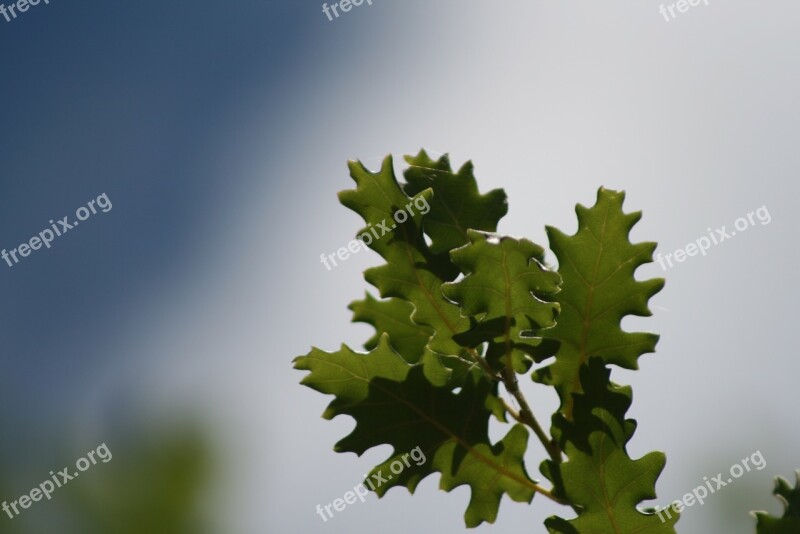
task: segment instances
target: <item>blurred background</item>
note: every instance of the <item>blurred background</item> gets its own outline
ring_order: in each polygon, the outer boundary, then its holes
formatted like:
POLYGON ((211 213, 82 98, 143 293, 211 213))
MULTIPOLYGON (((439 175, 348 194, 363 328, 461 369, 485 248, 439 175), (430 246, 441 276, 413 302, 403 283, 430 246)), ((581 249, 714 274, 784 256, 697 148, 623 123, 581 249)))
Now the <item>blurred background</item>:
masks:
MULTIPOLYGON (((357 348, 372 334, 367 326, 351 324, 347 303, 364 295, 363 268, 378 264, 377 255, 363 251, 328 272, 318 258, 346 244, 361 226, 357 216, 338 204, 335 192, 352 187, 345 160, 360 159, 375 170, 386 153, 399 156, 426 148, 434 155, 449 153, 456 167, 471 158, 482 190, 504 187, 511 202, 499 231, 545 243, 544 224, 575 231, 574 203, 592 204, 599 185, 627 190, 626 208, 645 212, 632 238, 659 242, 659 252, 671 252, 765 205, 772 219, 664 272, 656 263, 639 269, 638 277, 666 276, 668 286, 652 300, 653 318, 625 320, 624 327, 661 333, 658 352, 641 358, 641 372, 615 372, 615 381, 634 386, 633 416, 640 422, 630 453, 664 450, 669 461, 656 489, 663 506, 759 450, 767 463, 683 514, 677 530, 683 533, 753 533, 752 509, 781 510, 771 493, 773 476, 789 477, 800 464, 800 429, 794 395, 800 370, 792 331, 798 297, 796 230, 800 72, 799 4, 785 0, 761 4, 736 0, 704 2, 668 21, 657 2, 514 2, 376 0, 329 20, 320 1, 135 2, 49 0, 0 25, 0 248, 12 249, 105 192, 113 205, 11 267, 0 261, 0 502, 16 499, 104 443, 114 455, 12 520, 0 514, 0 533, 349 533, 462 532, 469 489, 440 493, 437 476, 424 480, 413 497, 402 489, 352 505, 324 524, 314 508, 340 497, 390 452, 387 446, 358 457, 333 453, 332 446, 354 426, 351 420, 324 421, 319 417, 330 399, 301 386, 290 361, 313 346, 334 351, 342 341, 357 348)), ((477 532, 544 532, 543 519, 562 510, 538 498, 530 507, 504 500, 496 525, 482 525, 477 532)), ((522 380, 536 413, 550 413, 557 403, 551 392, 522 380)), ((535 473, 544 452, 531 447, 528 470, 535 473)))

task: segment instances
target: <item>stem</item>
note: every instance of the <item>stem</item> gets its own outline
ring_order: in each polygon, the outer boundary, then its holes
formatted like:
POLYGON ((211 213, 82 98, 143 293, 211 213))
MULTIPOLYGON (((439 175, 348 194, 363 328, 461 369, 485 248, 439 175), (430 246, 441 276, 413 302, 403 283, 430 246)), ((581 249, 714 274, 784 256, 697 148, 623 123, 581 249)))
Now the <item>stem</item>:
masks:
POLYGON ((510 361, 506 365, 502 374, 498 375, 478 351, 469 347, 468 352, 481 367, 490 379, 502 381, 508 391, 516 400, 520 407, 520 411, 513 410, 506 402, 506 408, 515 420, 530 427, 555 463, 562 463, 562 457, 560 448, 556 442, 549 437, 535 417, 524 395, 519 388, 518 381, 510 361))
POLYGON ((521 416, 517 410, 508 404, 505 399, 501 399, 503 402, 505 410, 519 423, 526 424, 525 421, 523 421, 521 416))
POLYGON ((561 499, 557 497, 553 494, 551 490, 548 490, 537 485, 535 491, 541 494, 555 502, 562 505, 571 507, 577 512, 574 506, 567 501, 561 499))
POLYGON ((498 375, 491 367, 485 359, 476 349, 472 348, 467 348, 467 351, 472 357, 481 367, 486 374, 491 380, 496 381, 500 380, 500 377, 498 375))
MULTIPOLYGON (((517 421, 530 427, 542 444, 552 460, 558 464, 563 463, 562 452, 557 442, 549 437, 535 417, 527 401, 519 387, 518 381, 511 361, 508 361, 502 374, 496 373, 481 354, 475 348, 468 348, 467 351, 492 381, 502 381, 506 389, 516 400, 520 407, 519 411, 515 410, 502 398, 506 411, 517 421)), ((557 503, 566 506, 570 506, 579 515, 579 510, 575 505, 554 495, 551 490, 543 488, 537 484, 533 484, 532 488, 537 492, 557 503)), ((510 360, 509 354, 506 360, 510 360)))
POLYGON ((503 373, 503 382, 507 390, 516 400, 520 407, 519 413, 515 416, 513 411, 512 416, 521 422, 530 426, 554 462, 558 463, 562 462, 561 450, 557 443, 549 437, 535 417, 524 395, 520 390, 516 375, 512 367, 506 366, 503 373))
POLYGON ((507 477, 522 485, 530 488, 534 491, 542 494, 557 503, 569 506, 571 504, 555 496, 552 491, 541 487, 526 476, 521 476, 507 469, 507 465, 499 464, 492 459, 482 454, 451 429, 439 422, 428 413, 412 403, 404 396, 398 396, 395 392, 386 389, 380 385, 375 385, 379 390, 396 401, 406 406, 412 411, 418 414, 420 418, 426 421, 442 433, 455 441, 457 445, 463 448, 477 460, 492 468, 499 474, 507 477))

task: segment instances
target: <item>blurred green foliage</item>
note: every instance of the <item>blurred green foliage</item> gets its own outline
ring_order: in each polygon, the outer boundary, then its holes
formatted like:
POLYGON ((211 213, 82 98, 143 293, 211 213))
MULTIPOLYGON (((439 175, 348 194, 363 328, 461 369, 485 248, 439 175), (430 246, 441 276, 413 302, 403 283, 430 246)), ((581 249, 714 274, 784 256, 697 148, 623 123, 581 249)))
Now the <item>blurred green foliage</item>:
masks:
MULTIPOLYGON (((38 502, 12 520, 4 513, 0 518, 0 534, 39 534, 45 532, 93 534, 201 534, 211 531, 201 505, 201 498, 210 476, 210 453, 206 442, 196 430, 184 430, 143 434, 131 440, 107 441, 112 458, 108 463, 99 462, 52 494, 52 500, 38 502)), ((18 498, 23 492, 8 488, 0 474, 0 499, 10 501, 18 498)), ((42 480, 30 480, 29 491, 37 486, 42 480)), ((77 456, 74 460, 67 460, 66 466, 81 456, 77 456)), ((10 471, 1 467, 0 471, 10 471)))

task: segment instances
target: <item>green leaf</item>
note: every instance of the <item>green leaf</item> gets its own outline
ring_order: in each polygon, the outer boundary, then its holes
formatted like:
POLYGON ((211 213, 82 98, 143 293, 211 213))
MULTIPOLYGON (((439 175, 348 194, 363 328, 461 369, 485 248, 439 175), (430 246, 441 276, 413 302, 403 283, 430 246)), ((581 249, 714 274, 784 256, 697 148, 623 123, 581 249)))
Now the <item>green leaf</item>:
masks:
POLYGON ((790 483, 781 477, 777 477, 773 494, 779 498, 784 506, 784 514, 780 519, 770 515, 765 512, 757 512, 754 514, 757 519, 757 534, 797 534, 800 530, 800 470, 796 474, 797 482, 794 488, 791 487, 790 483))
POLYGON ((383 334, 376 349, 367 354, 358 354, 345 347, 334 353, 326 353, 317 349, 295 360, 295 368, 312 371, 301 382, 318 391, 336 396, 323 415, 329 419, 346 413, 356 420, 356 426, 350 434, 338 442, 335 448, 336 452, 353 452, 359 455, 373 447, 389 443, 394 451, 367 479, 380 485, 373 488, 380 496, 392 487, 403 486, 413 492, 421 480, 435 472, 442 473, 440 487, 446 491, 467 484, 471 489, 471 498, 464 518, 470 527, 495 520, 502 495, 507 494, 516 501, 529 503, 538 487, 525 471, 523 455, 527 447, 528 433, 522 426, 515 426, 499 444, 492 444, 488 435, 488 422, 497 405, 497 384, 488 381, 478 373, 470 373, 458 394, 446 387, 437 387, 426 379, 421 365, 410 365, 391 348, 388 336, 383 334), (418 447, 428 461, 403 463, 403 456, 418 447), (403 464, 402 470, 389 468, 395 462, 403 464), (381 478, 372 477, 377 472, 383 473, 381 478))
POLYGON ((378 300, 367 293, 364 300, 354 301, 349 305, 349 309, 353 311, 353 321, 371 324, 377 332, 364 344, 364 349, 371 350, 376 347, 383 333, 388 333, 393 347, 406 361, 412 364, 419 362, 425 352, 425 348, 432 333, 432 328, 413 323, 410 318, 414 309, 413 305, 404 300, 397 298, 378 300))
POLYGON ((474 446, 470 455, 461 462, 454 473, 450 469, 454 458, 461 454, 460 447, 456 442, 451 442, 435 455, 434 464, 442 474, 440 486, 446 492, 466 484, 473 489, 468 507, 465 513, 465 524, 471 528, 479 525, 484 521, 492 524, 496 519, 501 499, 505 492, 516 502, 531 503, 534 494, 530 485, 531 481, 525 469, 523 457, 527 449, 528 439, 528 431, 521 425, 517 424, 513 426, 502 441, 493 446, 481 443, 474 446))
POLYGON ((542 340, 536 336, 536 331, 554 326, 559 305, 549 302, 559 289, 560 276, 542 267, 544 249, 528 240, 502 237, 473 230, 468 230, 470 243, 451 252, 451 259, 466 276, 458 282, 443 284, 444 295, 459 304, 463 315, 473 318, 473 324, 469 330, 456 336, 456 340, 469 347, 474 347, 488 341, 487 359, 492 363, 503 357, 502 365, 521 373, 527 372, 532 364, 531 355, 542 340))
MULTIPOLYGON (((462 330, 468 324, 468 320, 460 316, 458 308, 447 301, 441 293, 441 283, 455 278, 458 273, 446 257, 435 257, 425 244, 420 227, 422 214, 415 209, 405 223, 397 225, 392 215, 409 204, 413 206, 413 200, 404 194, 395 178, 391 156, 384 160, 380 173, 372 174, 360 163, 350 162, 351 175, 357 184, 357 189, 339 192, 339 198, 343 204, 361 215, 368 224, 367 228, 361 231, 359 235, 370 234, 373 228, 380 238, 372 240, 369 246, 384 258, 388 264, 367 270, 365 276, 366 280, 379 289, 382 297, 397 297, 409 302, 415 307, 411 318, 415 323, 430 327, 434 332, 429 342, 431 349, 438 353, 457 357, 462 351, 461 347, 451 339, 452 334, 462 330), (383 235, 387 228, 392 228, 387 234, 383 235)), ((426 190, 415 196, 428 202, 433 194, 432 190, 426 190)))
MULTIPOLYGON (((472 186, 474 179, 470 174, 453 175, 445 157, 434 164, 438 170, 436 179, 429 181, 429 188, 416 192, 412 199, 404 193, 394 174, 392 157, 386 157, 379 173, 371 173, 359 162, 350 162, 350 173, 358 187, 354 190, 343 191, 338 195, 342 204, 359 213, 368 225, 359 235, 378 235, 378 239, 363 239, 386 260, 387 264, 365 271, 365 279, 379 289, 382 298, 396 297, 413 305, 411 320, 416 324, 428 327, 433 331, 427 346, 447 368, 458 370, 456 375, 459 379, 476 363, 451 336, 469 328, 469 320, 460 314, 460 310, 443 296, 441 287, 444 282, 455 280, 459 273, 446 254, 437 254, 428 247, 422 233, 422 222, 429 217, 442 217, 441 212, 453 209, 452 202, 474 205, 472 186), (399 224, 394 217, 401 209, 409 217, 399 224), (442 195, 448 203, 434 201, 437 195, 442 195)), ((497 219, 478 221, 485 229, 496 227, 497 219)), ((450 242, 466 243, 466 235, 459 241, 448 233, 450 242)), ((450 216, 456 222, 462 214, 458 210, 450 216)), ((494 192, 489 200, 500 196, 494 192)))
POLYGON ((405 160, 410 166, 404 173, 407 184, 404 189, 408 194, 414 196, 429 188, 434 190, 430 213, 424 218, 424 231, 431 239, 431 251, 435 254, 446 254, 453 249, 468 242, 467 230, 472 229, 495 233, 499 220, 507 214, 508 206, 506 193, 500 189, 491 190, 484 195, 480 195, 474 174, 472 161, 466 162, 457 173, 453 173, 447 154, 436 160, 432 160, 423 149, 417 156, 406 156, 405 160))
POLYGON ((636 427, 635 421, 625 418, 625 414, 631 403, 631 388, 618 386, 609 381, 610 373, 599 359, 594 359, 580 370, 583 393, 574 393, 574 416, 571 421, 561 413, 555 413, 553 434, 569 461, 558 463, 549 460, 542 463, 542 471, 554 484, 557 489, 555 493, 578 508, 578 517, 571 520, 555 517, 549 518, 545 523, 551 533, 592 533, 617 534, 646 531, 661 534, 673 534, 678 515, 673 511, 660 517, 652 511, 642 511, 637 508, 642 501, 656 498, 655 483, 666 462, 663 452, 652 452, 637 460, 629 458, 626 447, 636 427))
POLYGON ((594 357, 627 369, 638 369, 637 359, 643 354, 654 351, 658 338, 655 334, 625 332, 621 327, 621 321, 626 315, 649 316, 648 299, 663 288, 663 279, 637 281, 633 275, 638 266, 651 262, 656 243, 631 244, 628 237, 630 230, 641 217, 641 212, 626 214, 621 210, 625 193, 599 188, 596 205, 589 209, 579 204, 576 208, 579 226, 576 235, 569 236, 552 227, 547 227, 550 247, 558 258, 559 272, 563 280, 562 290, 555 298, 562 307, 556 327, 542 333, 544 337, 560 344, 554 362, 535 372, 534 379, 557 388, 562 404, 561 409, 569 418, 571 413, 572 393, 581 391, 579 375, 581 367, 594 357))

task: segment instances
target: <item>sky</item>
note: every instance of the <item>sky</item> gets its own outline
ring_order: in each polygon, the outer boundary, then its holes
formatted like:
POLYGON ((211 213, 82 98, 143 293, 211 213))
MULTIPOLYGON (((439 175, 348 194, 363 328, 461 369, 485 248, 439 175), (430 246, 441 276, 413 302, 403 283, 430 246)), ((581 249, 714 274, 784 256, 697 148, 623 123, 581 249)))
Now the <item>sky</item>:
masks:
MULTIPOLYGON (((657 262, 639 269, 637 278, 666 277, 666 288, 651 301, 652 318, 626 318, 623 327, 660 333, 658 351, 641 359, 641 371, 615 371, 615 381, 634 387, 632 457, 663 449, 669 460, 656 489, 663 505, 758 451, 767 462, 703 504, 685 511, 678 532, 754 532, 748 509, 781 509, 770 493, 774 476, 790 477, 799 466, 797 413, 790 398, 800 366, 791 354, 798 256, 794 243, 800 72, 796 3, 704 2, 672 17, 660 2, 513 2, 373 0, 329 20, 318 1, 131 3, 49 0, 0 25, 0 248, 12 250, 104 194, 111 205, 11 266, 0 260, 0 459, 7 477, 0 499, 13 499, 40 481, 61 457, 76 458, 103 442, 122 451, 132 429, 155 433, 192 422, 212 445, 215 476, 203 489, 203 513, 224 533, 345 533, 429 531, 462 532, 468 489, 440 492, 436 475, 425 480, 413 497, 399 489, 354 505, 324 524, 314 508, 343 495, 391 451, 384 446, 361 456, 333 453, 333 444, 353 429, 353 420, 320 418, 330 399, 298 384, 304 374, 291 368, 292 358, 316 348, 360 347, 372 331, 351 322, 347 304, 368 290, 362 271, 381 262, 373 252, 361 252, 329 272, 318 258, 346 244, 361 227, 358 216, 338 204, 336 192, 353 187, 346 162, 357 158, 373 170, 391 153, 401 173, 404 153, 449 154, 456 167, 471 159, 481 191, 505 188, 510 208, 498 231, 546 243, 545 224, 575 232, 574 204, 592 205, 599 186, 626 190, 625 210, 644 212, 631 238, 659 243, 658 253, 673 253, 750 213, 761 214, 736 235, 665 270, 657 262)), ((480 527, 477 532, 537 532, 558 507, 538 498, 531 507, 504 500, 497 523, 480 527)), ((556 404, 550 392, 522 380, 533 404, 552 411, 556 404)), ((48 517, 48 503, 25 512, 25 518, 48 517)), ((532 450, 528 462, 534 472, 542 451, 532 450)))

